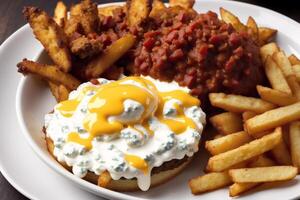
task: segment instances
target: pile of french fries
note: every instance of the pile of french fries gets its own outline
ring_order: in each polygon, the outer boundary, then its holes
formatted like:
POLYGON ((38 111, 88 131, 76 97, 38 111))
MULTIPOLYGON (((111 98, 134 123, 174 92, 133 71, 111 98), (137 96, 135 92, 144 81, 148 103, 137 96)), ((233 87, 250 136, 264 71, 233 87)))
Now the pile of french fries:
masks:
POLYGON ((260 98, 247 97, 238 95, 219 93, 210 93, 209 98, 212 105, 226 111, 226 112, 212 116, 209 120, 218 133, 214 139, 206 141, 206 149, 212 156, 209 158, 205 175, 194 178, 190 180, 189 185, 193 194, 197 194, 229 186, 229 195, 233 197, 237 196, 258 186, 283 181, 292 180, 300 171, 300 104, 299 87, 300 83, 299 76, 299 65, 300 61, 294 54, 287 57, 283 51, 279 49, 277 45, 273 42, 265 45, 260 48, 260 53, 263 60, 265 72, 271 87, 257 85, 257 91, 260 98))

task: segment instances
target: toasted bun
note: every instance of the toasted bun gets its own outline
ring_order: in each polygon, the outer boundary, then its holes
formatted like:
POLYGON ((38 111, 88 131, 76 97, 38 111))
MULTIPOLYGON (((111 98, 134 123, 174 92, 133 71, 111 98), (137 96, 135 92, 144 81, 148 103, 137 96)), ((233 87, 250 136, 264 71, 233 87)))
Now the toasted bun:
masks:
MULTIPOLYGON (((161 172, 152 175, 151 178, 151 188, 157 186, 166 182, 174 177, 178 174, 189 164, 192 159, 192 157, 190 157, 184 162, 175 168, 167 170, 159 171, 161 172)), ((124 179, 114 180, 112 179, 109 183, 109 184, 104 187, 115 191, 129 192, 127 191, 136 191, 140 190, 137 184, 137 180, 135 179, 124 179)), ((88 172, 84 179, 88 181, 97 185, 99 176, 92 172, 88 172)), ((46 141, 48 150, 52 156, 56 159, 54 155, 53 154, 54 146, 53 142, 50 138, 46 137, 46 141)), ((71 167, 67 166, 66 163, 59 162, 61 165, 69 171, 71 171, 71 167)))

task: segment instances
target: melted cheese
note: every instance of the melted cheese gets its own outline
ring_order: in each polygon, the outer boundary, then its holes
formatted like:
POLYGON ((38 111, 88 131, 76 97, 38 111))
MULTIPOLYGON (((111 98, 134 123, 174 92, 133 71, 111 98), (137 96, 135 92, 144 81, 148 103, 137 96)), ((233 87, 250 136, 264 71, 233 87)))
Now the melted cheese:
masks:
MULTIPOLYGON (((196 129, 196 126, 192 119, 185 116, 184 111, 184 107, 198 106, 200 103, 198 99, 181 90, 177 90, 166 92, 159 92, 153 84, 149 80, 139 77, 129 77, 121 80, 102 85, 97 88, 93 87, 89 87, 83 90, 76 99, 71 100, 67 100, 58 104, 57 108, 64 117, 71 117, 75 111, 83 96, 90 90, 97 93, 92 97, 88 103, 88 113, 82 122, 84 127, 90 135, 86 138, 82 138, 79 133, 73 132, 68 135, 68 141, 78 143, 88 149, 92 149, 92 140, 98 136, 119 133, 124 127, 131 126, 135 124, 142 124, 149 133, 153 135, 153 134, 146 119, 147 119, 154 114, 160 122, 166 124, 174 133, 179 134, 185 131, 188 127, 196 129), (126 123, 119 121, 109 121, 109 117, 121 115, 124 111, 123 103, 127 98, 139 102, 144 107, 144 111, 140 119, 126 123), (166 118, 163 114, 164 103, 171 99, 177 99, 183 103, 180 105, 175 105, 177 113, 176 118, 166 118), (157 102, 155 106, 156 110, 149 110, 150 106, 153 102, 157 102), (132 80, 141 86, 125 83, 132 80)), ((133 155, 126 155, 126 160, 133 166, 145 172, 147 164, 143 159, 133 155)))

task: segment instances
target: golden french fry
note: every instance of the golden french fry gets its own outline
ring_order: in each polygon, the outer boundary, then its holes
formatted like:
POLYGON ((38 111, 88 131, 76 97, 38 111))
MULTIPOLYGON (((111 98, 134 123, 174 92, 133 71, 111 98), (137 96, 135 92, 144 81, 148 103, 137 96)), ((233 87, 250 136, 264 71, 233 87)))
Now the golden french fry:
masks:
POLYGON ((289 134, 290 138, 290 144, 291 152, 292 162, 294 166, 298 168, 298 172, 300 172, 300 121, 295 121, 297 122, 292 122, 290 125, 290 130, 289 134))
POLYGON ((292 66, 293 70, 298 82, 300 82, 300 64, 297 64, 292 66))
POLYGON ((258 113, 262 113, 272 109, 275 108, 275 105, 260 99, 251 97, 247 97, 238 95, 234 95, 230 94, 227 95, 223 93, 210 93, 209 96, 210 101, 213 106, 221 108, 228 111, 241 113, 245 111, 252 111, 258 113))
POLYGON ((300 65, 300 60, 296 55, 292 54, 288 57, 288 58, 291 64, 294 65, 300 65))
POLYGON ((139 24, 145 19, 149 16, 151 10, 152 2, 153 1, 147 0, 128 0, 127 3, 128 14, 127 18, 129 26, 135 26, 139 24))
POLYGON ((70 90, 68 89, 63 85, 59 85, 58 90, 58 92, 59 102, 67 100, 69 96, 70 90))
POLYGON ((67 8, 65 4, 61 1, 58 1, 55 8, 54 13, 54 20, 60 27, 64 27, 65 24, 67 20, 67 8))
POLYGON ((246 111, 242 113, 242 118, 244 122, 249 119, 257 115, 255 112, 250 111, 246 111))
POLYGON ((72 75, 59 70, 57 66, 40 64, 35 62, 24 59, 23 61, 17 64, 18 70, 20 72, 24 74, 25 74, 29 73, 38 75, 42 78, 57 84, 61 84, 67 87, 68 89, 73 90, 77 88, 80 84, 80 82, 74 77, 72 75))
POLYGON ((295 75, 290 75, 292 76, 287 77, 287 82, 288 82, 293 94, 297 99, 299 102, 300 100, 300 84, 299 84, 295 75))
POLYGON ((193 194, 199 194, 205 192, 214 190, 220 188, 224 187, 232 183, 231 179, 228 174, 228 172, 213 172, 215 173, 210 173, 194 178, 189 181, 189 186, 193 194))
POLYGON ((297 168, 290 166, 271 166, 269 167, 245 168, 241 169, 235 169, 229 170, 229 174, 233 181, 237 183, 259 183, 277 181, 282 181, 294 179, 297 174, 297 168))
POLYGON ((162 11, 163 13, 166 8, 165 4, 160 0, 153 0, 151 12, 150 12, 149 16, 153 18, 157 16, 161 15, 162 11))
POLYGON ((277 31, 277 30, 269 28, 263 27, 259 27, 259 31, 258 29, 259 35, 259 43, 261 46, 267 43, 268 43, 275 38, 277 31))
POLYGON ((300 119, 300 102, 297 102, 297 103, 289 105, 289 106, 282 107, 271 110, 247 120, 244 125, 246 130, 249 134, 254 135, 257 133, 272 129, 276 127, 281 126, 290 122, 300 119))
POLYGON ((267 56, 265 64, 265 71, 268 79, 273 89, 281 91, 286 93, 292 95, 292 92, 287 81, 284 76, 283 73, 277 65, 270 56, 267 56))
POLYGON ((282 106, 290 105, 297 102, 297 98, 291 95, 284 92, 266 87, 258 85, 257 86, 257 90, 261 98, 264 100, 277 105, 282 106))
POLYGON ((59 67, 62 71, 67 72, 71 69, 71 56, 68 48, 66 36, 61 28, 56 24, 54 20, 50 17, 43 11, 35 7, 25 7, 23 13, 30 25, 33 30, 33 32, 36 37, 42 44, 48 53, 53 62, 59 67))
POLYGON ((99 176, 98 181, 98 186, 103 187, 105 188, 110 182, 112 179, 108 171, 106 171, 102 172, 99 176))
POLYGON ((181 7, 186 9, 190 9, 194 7, 193 6, 195 2, 195 0, 169 0, 169 3, 170 7, 180 6, 181 7))
POLYGON ((266 44, 260 48, 260 54, 263 61, 265 61, 266 60, 267 56, 271 56, 276 52, 280 51, 279 48, 276 43, 272 42, 267 44, 266 44))
POLYGON ((98 32, 97 31, 99 23, 99 19, 97 5, 90 0, 82 0, 80 4, 80 6, 78 6, 78 10, 75 12, 78 12, 80 23, 82 27, 85 34, 86 35, 88 35, 90 33, 98 32))
POLYGON ((99 7, 98 10, 98 14, 101 18, 101 15, 108 16, 113 16, 113 14, 114 10, 122 8, 122 6, 115 5, 111 5, 109 6, 99 7))
POLYGON ((217 139, 211 140, 206 141, 205 146, 208 151, 213 155, 216 155, 234 149, 247 143, 251 141, 252 139, 250 135, 243 131, 240 132, 234 133, 233 133, 217 139))
POLYGON ((86 72, 87 77, 92 78, 96 78, 98 77, 107 69, 121 57, 134 45, 135 41, 135 37, 131 34, 127 34, 113 43, 113 44, 108 47, 104 53, 94 59, 87 65, 86 72))
POLYGON ((282 141, 276 146, 271 150, 273 157, 274 157, 278 164, 283 165, 291 165, 291 156, 290 156, 288 148, 282 137, 282 141))
POLYGON ((60 102, 59 94, 58 91, 59 85, 56 84, 52 82, 48 81, 48 83, 50 90, 52 94, 55 98, 57 102, 60 102))
POLYGON ((247 31, 247 27, 244 24, 240 22, 239 18, 227 10, 221 7, 220 9, 220 13, 221 17, 224 22, 229 23, 233 26, 235 30, 241 32, 245 32, 247 31))
POLYGON ((209 119, 212 125, 222 134, 226 135, 237 132, 243 130, 242 120, 240 115, 236 113, 229 112, 225 112, 211 117, 209 119))
POLYGON ((278 51, 280 52, 275 52, 272 56, 273 59, 277 64, 282 71, 285 77, 288 77, 294 74, 293 73, 292 67, 287 57, 284 53, 283 51, 278 51))
POLYGON ((248 16, 247 24, 248 32, 253 39, 254 41, 258 42, 258 27, 256 21, 250 16, 249 18, 248 16))
MULTIPOLYGON (((259 185, 259 183, 235 183, 229 187, 229 193, 231 197, 234 197, 239 195, 259 185)), ((262 155, 260 156, 259 156, 257 160, 250 164, 250 167, 261 167, 272 166, 276 164, 270 159, 262 155)))
POLYGON ((81 3, 77 3, 79 4, 72 5, 70 9, 70 15, 73 16, 79 16, 81 13, 81 3))
POLYGON ((279 130, 277 128, 274 132, 259 139, 254 140, 251 142, 229 151, 216 155, 210 158, 208 162, 207 169, 209 171, 218 172, 223 171, 229 168, 234 165, 249 159, 260 155, 267 151, 271 150, 272 149, 280 142, 282 135, 281 131, 277 131, 279 130))

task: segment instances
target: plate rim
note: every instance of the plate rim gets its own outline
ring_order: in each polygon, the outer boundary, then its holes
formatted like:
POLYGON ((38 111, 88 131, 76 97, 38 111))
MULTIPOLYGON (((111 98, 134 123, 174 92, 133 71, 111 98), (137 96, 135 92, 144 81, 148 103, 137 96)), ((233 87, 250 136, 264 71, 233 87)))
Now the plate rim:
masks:
MULTIPOLYGON (((282 18, 290 23, 294 23, 292 24, 295 25, 299 26, 300 24, 296 21, 282 14, 264 7, 242 2, 230 1, 226 1, 226 3, 233 4, 237 4, 241 6, 248 6, 253 7, 257 9, 262 9, 275 14, 282 18)), ((3 175, 9 183, 21 193, 28 198, 34 199, 38 199, 32 195, 31 195, 24 190, 22 188, 19 184, 17 184, 15 180, 13 180, 9 174, 3 167, 3 161, 2 163, 0 158, 0 170, 3 175)), ((0 54, 2 54, 2 52, 11 42, 15 37, 17 35, 24 31, 27 28, 29 28, 28 24, 25 24, 8 37, 0 46, 0 54)), ((119 3, 114 3, 100 4, 104 6, 106 5, 121 4, 125 2, 117 2, 119 3)), ((196 0, 196 2, 201 2, 201 0, 196 0)), ((30 144, 31 149, 33 149, 31 145, 30 144)), ((132 199, 132 196, 129 197, 132 199)), ((23 134, 23 130, 21 130, 23 134)), ((21 82, 20 80, 19 85, 21 82)), ((25 77, 21 78, 24 79, 24 78, 25 77)), ((144 198, 143 198, 141 199, 146 199, 144 198)))

